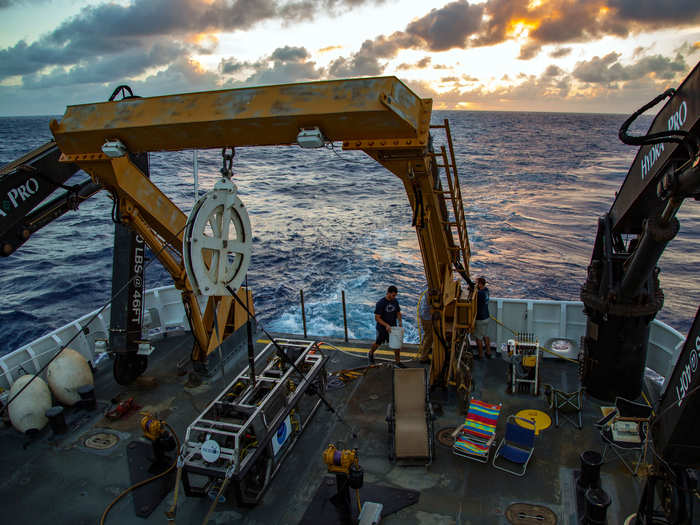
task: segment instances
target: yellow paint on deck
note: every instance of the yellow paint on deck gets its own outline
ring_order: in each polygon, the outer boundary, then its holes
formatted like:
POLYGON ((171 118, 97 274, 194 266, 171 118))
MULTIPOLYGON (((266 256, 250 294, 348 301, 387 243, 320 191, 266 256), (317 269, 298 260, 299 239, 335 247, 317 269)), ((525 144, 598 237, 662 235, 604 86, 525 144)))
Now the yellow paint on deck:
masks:
MULTIPOLYGON (((533 409, 525 409, 516 413, 516 417, 534 421, 535 427, 535 435, 539 435, 539 431, 546 429, 551 426, 551 419, 549 415, 541 411, 533 409)), ((516 419, 516 423, 520 426, 527 429, 526 424, 516 419)))
MULTIPOLYGON (((337 348, 344 351, 349 352, 363 354, 368 354, 369 350, 368 348, 346 347, 335 345, 333 345, 335 348, 329 346, 323 343, 324 349, 334 350, 337 348)), ((394 350, 385 350, 377 349, 374 354, 385 355, 394 356, 394 350)), ((418 353, 412 352, 406 352, 402 351, 401 355, 405 357, 409 357, 413 358, 418 357, 418 353)), ((258 339, 257 343, 265 344, 270 343, 270 340, 264 339, 258 339)))

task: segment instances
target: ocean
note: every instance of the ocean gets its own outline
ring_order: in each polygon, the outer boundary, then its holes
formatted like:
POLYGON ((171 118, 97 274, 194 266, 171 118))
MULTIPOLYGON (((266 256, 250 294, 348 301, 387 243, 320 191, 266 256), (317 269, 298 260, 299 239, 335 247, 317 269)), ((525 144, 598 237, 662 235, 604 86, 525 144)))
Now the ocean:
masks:
MULTIPOLYGON (((235 183, 250 215, 253 233, 253 255, 248 277, 259 319, 269 331, 302 332, 299 293, 304 290, 308 333, 323 336, 343 336, 341 292, 346 294, 350 338, 374 338, 373 307, 391 283, 398 287, 407 341, 417 342, 416 303, 426 282, 409 204, 400 180, 361 152, 343 152, 338 143, 334 149, 304 150, 297 147, 238 148, 234 162, 235 183)), ((432 122, 450 119, 472 252, 471 272, 486 276, 492 297, 577 300, 591 255, 598 217, 608 210, 637 150, 619 143, 617 131, 625 115, 506 112, 435 111, 432 122)), ((104 304, 110 298, 113 228, 110 216, 112 202, 103 191, 37 233, 12 256, 0 259, 0 354, 13 350, 104 304)), ((691 325, 700 298, 696 290, 700 280, 700 210, 692 200, 680 212, 681 231, 660 259, 661 283, 667 300, 657 318, 685 333, 691 325)), ((194 204, 192 151, 151 154, 151 178, 187 214, 194 204)), ((48 123, 52 116, 0 118, 0 165, 4 165, 51 138, 48 123)), ((199 152, 199 191, 210 189, 218 178, 222 158, 218 149, 199 152)), ((146 288, 170 284, 170 278, 156 260, 146 270, 146 288)), ((633 132, 645 132, 652 117, 641 117, 633 132)), ((69 184, 87 177, 79 172, 69 184)), ((436 133, 436 145, 444 144, 443 137, 436 133)))

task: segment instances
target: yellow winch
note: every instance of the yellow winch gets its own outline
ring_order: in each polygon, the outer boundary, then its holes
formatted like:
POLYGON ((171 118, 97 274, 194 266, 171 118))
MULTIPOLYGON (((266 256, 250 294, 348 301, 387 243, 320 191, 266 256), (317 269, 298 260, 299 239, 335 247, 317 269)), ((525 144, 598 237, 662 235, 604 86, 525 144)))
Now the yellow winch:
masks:
POLYGON ((323 453, 323 459, 328 468, 328 472, 348 474, 351 466, 359 467, 359 458, 356 450, 348 450, 350 449, 341 450, 337 449, 333 444, 329 444, 327 448, 323 453))
POLYGON ((163 435, 165 428, 165 422, 158 419, 149 413, 142 413, 143 417, 140 423, 144 436, 152 441, 156 440, 163 435))

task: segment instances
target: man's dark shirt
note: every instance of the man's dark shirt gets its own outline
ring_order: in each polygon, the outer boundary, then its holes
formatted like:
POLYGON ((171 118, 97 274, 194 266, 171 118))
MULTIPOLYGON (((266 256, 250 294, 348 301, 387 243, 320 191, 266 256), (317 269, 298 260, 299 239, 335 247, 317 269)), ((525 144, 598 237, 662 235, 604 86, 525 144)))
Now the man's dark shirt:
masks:
POLYGON ((488 307, 489 297, 489 288, 485 287, 478 291, 477 302, 477 312, 476 319, 481 320, 488 319, 490 316, 488 307))
MULTIPOLYGON (((397 315, 400 310, 399 304, 396 299, 389 301, 384 297, 376 303, 375 311, 374 313, 379 315, 382 320, 391 326, 396 326, 397 319, 397 315)), ((377 328, 385 329, 385 328, 377 322, 377 328)))

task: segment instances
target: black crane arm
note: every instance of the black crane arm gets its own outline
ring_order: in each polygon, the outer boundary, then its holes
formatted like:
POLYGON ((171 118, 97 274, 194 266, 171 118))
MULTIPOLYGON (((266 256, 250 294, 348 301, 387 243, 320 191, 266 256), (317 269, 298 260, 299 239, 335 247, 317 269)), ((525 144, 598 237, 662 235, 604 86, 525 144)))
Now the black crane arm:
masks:
POLYGON ((0 255, 7 256, 11 254, 20 246, 36 231, 69 210, 77 208, 80 202, 97 192, 101 187, 90 180, 70 187, 64 185, 80 168, 74 163, 58 162, 61 152, 52 140, 0 169, 0 255), (68 191, 47 202, 42 202, 60 187, 68 191))
POLYGON ((664 296, 659 283, 657 263, 666 246, 677 234, 680 225, 675 215, 686 198, 700 198, 700 67, 698 63, 677 90, 668 90, 640 109, 625 122, 620 131, 620 137, 625 143, 641 145, 609 212, 599 218, 597 234, 586 281, 580 291, 588 319, 583 345, 582 380, 590 394, 602 399, 611 400, 618 396, 634 399, 641 393, 648 343, 649 325, 663 305, 664 296), (667 97, 668 101, 655 117, 646 135, 633 138, 627 128, 637 116, 667 97))
POLYGON ((696 316, 673 370, 666 383, 665 389, 655 406, 656 410, 649 426, 650 443, 649 448, 653 454, 653 466, 649 469, 636 514, 635 525, 669 524, 676 525, 691 525, 697 522, 694 518, 700 508, 695 502, 698 486, 698 477, 700 465, 700 417, 700 372, 699 368, 700 346, 700 308, 696 316))
POLYGON ((651 425, 651 432, 655 449, 669 464, 700 468, 700 390, 700 308, 696 316, 674 368, 667 382, 666 387, 658 403, 657 414, 651 425))
MULTIPOLYGON (((622 234, 638 234, 642 232, 644 220, 657 215, 663 211, 666 200, 657 194, 658 184, 665 175, 688 160, 691 156, 688 147, 697 155, 698 139, 700 132, 700 64, 699 62, 676 90, 669 90, 663 95, 669 94, 670 98, 654 119, 645 137, 649 139, 656 135, 667 133, 680 140, 669 141, 669 138, 659 138, 659 142, 652 140, 641 146, 633 162, 609 212, 613 231, 622 234)), ((630 144, 636 141, 625 141, 630 144)))

